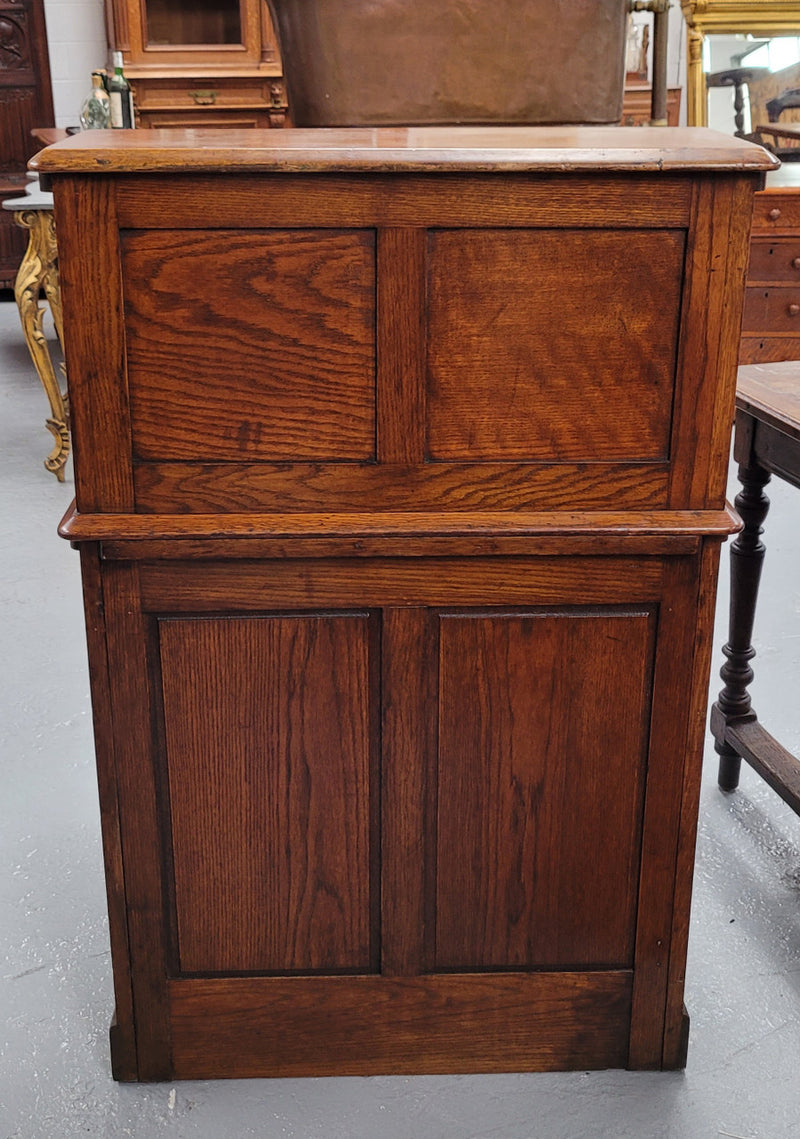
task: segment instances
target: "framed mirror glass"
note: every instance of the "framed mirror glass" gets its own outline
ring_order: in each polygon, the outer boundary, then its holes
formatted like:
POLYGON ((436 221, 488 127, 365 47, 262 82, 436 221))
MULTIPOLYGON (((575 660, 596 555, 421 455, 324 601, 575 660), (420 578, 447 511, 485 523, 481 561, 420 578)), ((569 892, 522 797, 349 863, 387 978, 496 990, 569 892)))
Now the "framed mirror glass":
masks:
POLYGON ((766 124, 777 114, 781 125, 800 120, 800 97, 796 108, 790 105, 776 107, 774 101, 793 89, 800 89, 800 0, 680 0, 687 25, 687 117, 689 125, 706 125, 731 133, 747 134, 766 124))

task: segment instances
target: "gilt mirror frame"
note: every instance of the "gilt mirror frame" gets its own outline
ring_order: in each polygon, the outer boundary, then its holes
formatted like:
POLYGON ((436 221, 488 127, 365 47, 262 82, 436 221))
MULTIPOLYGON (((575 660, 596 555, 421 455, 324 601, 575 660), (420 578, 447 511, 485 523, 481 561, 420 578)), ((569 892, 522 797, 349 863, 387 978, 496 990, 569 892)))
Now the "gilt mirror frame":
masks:
POLYGON ((680 0, 687 26, 687 120, 690 125, 707 125, 708 116, 706 83, 702 64, 704 39, 707 34, 751 34, 764 37, 795 34, 800 35, 800 0, 680 0))

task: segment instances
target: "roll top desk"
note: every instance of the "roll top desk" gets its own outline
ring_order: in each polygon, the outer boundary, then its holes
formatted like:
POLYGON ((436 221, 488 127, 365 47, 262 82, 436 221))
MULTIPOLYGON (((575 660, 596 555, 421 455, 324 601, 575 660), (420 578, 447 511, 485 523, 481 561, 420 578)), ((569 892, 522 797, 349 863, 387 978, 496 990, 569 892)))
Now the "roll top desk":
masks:
POLYGON ((752 201, 772 160, 759 148, 701 130, 393 128, 192 134, 140 132, 78 137, 42 152, 36 164, 55 192, 75 456, 76 503, 61 526, 82 557, 116 1002, 111 1048, 115 1075, 124 1080, 619 1067, 676 1068, 685 1062, 684 971, 718 549, 735 524, 723 500, 752 201))

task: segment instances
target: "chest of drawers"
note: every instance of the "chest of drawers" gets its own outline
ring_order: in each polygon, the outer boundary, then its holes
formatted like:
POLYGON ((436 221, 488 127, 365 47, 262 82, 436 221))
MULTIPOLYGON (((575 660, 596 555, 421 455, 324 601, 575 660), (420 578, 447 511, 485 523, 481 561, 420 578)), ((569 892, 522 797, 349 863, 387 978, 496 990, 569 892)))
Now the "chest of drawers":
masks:
POLYGON ((64 143, 38 158, 56 193, 78 502, 61 529, 82 550, 117 1008, 111 1045, 120 1079, 681 1066, 685 1056, 684 969, 717 552, 731 525, 724 488, 752 195, 770 161, 761 149, 699 131, 397 129, 209 134, 203 138, 148 132, 64 143))
POLYGON ((750 260, 743 314, 740 362, 746 364, 791 360, 800 357, 800 179, 790 163, 769 177, 767 187, 756 195, 753 217, 750 260))

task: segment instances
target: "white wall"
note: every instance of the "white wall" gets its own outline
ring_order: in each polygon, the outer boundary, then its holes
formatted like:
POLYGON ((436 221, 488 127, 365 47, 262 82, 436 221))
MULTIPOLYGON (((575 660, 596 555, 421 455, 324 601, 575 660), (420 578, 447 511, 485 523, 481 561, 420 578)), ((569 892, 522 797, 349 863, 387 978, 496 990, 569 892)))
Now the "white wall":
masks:
POLYGON ((44 0, 47 28, 56 125, 64 127, 78 124, 80 108, 91 87, 91 70, 107 66, 107 51, 103 0, 44 0))

